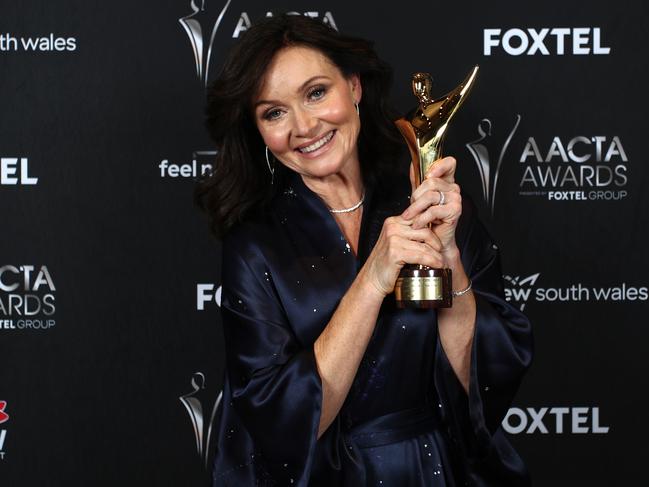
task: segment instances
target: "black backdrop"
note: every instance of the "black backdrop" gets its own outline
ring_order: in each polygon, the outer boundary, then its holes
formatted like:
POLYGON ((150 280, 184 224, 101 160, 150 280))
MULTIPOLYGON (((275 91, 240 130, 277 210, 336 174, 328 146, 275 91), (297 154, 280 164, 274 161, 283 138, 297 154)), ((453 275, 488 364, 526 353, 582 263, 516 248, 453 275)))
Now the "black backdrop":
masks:
POLYGON ((191 205, 194 177, 214 150, 203 128, 205 71, 214 74, 240 29, 271 11, 298 11, 335 25, 339 30, 375 40, 378 51, 395 69, 394 103, 403 111, 413 105, 408 78, 413 71, 431 71, 437 94, 456 86, 474 64, 482 66, 476 88, 452 125, 445 150, 459 159, 458 181, 479 206, 483 220, 501 244, 507 293, 534 321, 536 341, 536 360, 504 424, 531 469, 535 485, 626 485, 644 477, 647 391, 644 356, 647 339, 647 183, 647 56, 649 9, 641 2, 428 2, 414 4, 311 1, 178 0, 131 2, 60 1, 0 2, 0 485, 202 485, 213 446, 209 420, 221 386, 223 348, 219 317, 220 244, 208 234, 205 218, 191 205), (191 38, 204 40, 194 55, 191 38))

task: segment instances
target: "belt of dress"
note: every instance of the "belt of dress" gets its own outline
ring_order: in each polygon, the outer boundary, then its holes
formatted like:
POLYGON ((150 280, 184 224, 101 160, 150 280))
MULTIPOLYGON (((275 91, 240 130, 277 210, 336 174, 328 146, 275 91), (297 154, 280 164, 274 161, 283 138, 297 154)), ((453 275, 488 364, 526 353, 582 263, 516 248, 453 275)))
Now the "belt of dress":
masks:
POLYGON ((343 432, 344 453, 342 451, 342 466, 344 473, 345 485, 365 485, 366 476, 364 463, 359 450, 400 442, 435 429, 439 427, 439 420, 435 413, 430 406, 402 410, 377 417, 356 425, 343 432))
POLYGON ((430 407, 422 407, 398 411, 374 418, 354 426, 345 433, 345 437, 349 439, 359 448, 369 448, 399 442, 439 427, 439 420, 430 407))

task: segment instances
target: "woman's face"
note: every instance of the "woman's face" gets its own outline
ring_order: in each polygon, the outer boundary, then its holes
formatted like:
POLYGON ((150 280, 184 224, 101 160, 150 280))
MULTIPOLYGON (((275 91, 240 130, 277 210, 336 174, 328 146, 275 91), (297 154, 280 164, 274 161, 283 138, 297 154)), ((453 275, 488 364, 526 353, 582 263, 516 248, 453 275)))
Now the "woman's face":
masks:
POLYGON ((281 163, 307 178, 324 178, 348 170, 354 170, 350 165, 358 165, 357 140, 360 129, 360 120, 354 105, 360 101, 361 89, 358 77, 345 78, 338 68, 320 51, 304 47, 287 47, 278 52, 267 69, 260 91, 253 103, 254 117, 259 131, 267 147, 281 163))

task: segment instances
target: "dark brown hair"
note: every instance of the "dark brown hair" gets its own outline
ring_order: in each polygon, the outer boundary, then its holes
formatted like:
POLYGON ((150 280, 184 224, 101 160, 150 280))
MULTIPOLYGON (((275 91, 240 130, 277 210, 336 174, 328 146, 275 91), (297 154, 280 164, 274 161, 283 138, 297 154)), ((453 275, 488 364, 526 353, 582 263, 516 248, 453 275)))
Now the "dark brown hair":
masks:
POLYGON ((290 46, 302 46, 320 50, 347 77, 356 74, 360 77, 363 93, 360 105, 361 127, 358 143, 362 174, 366 182, 390 171, 404 146, 393 123, 394 115, 388 107, 387 99, 392 76, 391 68, 376 55, 372 42, 343 35, 320 21, 296 15, 283 15, 263 20, 253 25, 242 37, 230 52, 217 78, 208 90, 206 126, 217 147, 218 152, 212 174, 198 183, 195 193, 195 201, 210 217, 211 229, 215 235, 222 236, 237 223, 265 209, 272 198, 282 187, 290 170, 276 162, 273 185, 265 158, 265 146, 253 119, 252 102, 267 69, 275 54, 283 48, 290 46))

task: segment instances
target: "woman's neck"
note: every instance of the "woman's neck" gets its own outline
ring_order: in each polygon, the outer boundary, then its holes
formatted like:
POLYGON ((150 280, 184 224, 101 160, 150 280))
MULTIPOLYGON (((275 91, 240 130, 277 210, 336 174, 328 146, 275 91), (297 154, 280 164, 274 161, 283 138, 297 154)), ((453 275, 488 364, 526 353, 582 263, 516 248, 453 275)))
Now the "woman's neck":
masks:
POLYGON ((359 163, 354 164, 348 164, 342 171, 323 178, 317 178, 302 176, 304 183, 307 187, 321 198, 330 209, 335 210, 350 208, 358 204, 363 197, 364 193, 363 183, 359 163))

